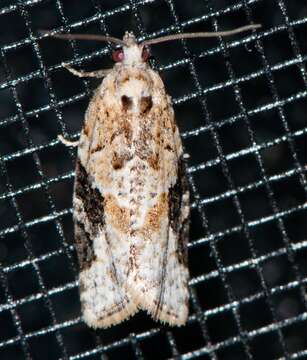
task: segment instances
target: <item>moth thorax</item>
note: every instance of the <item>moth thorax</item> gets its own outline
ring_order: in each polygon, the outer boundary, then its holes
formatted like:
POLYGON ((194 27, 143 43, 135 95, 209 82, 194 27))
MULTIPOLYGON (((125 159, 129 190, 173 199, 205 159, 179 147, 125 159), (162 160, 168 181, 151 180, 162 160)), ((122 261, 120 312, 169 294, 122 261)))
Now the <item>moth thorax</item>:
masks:
POLYGON ((144 63, 144 60, 142 56, 143 48, 144 47, 139 45, 135 43, 129 46, 124 46, 123 48, 124 56, 123 63, 127 65, 139 65, 144 63))

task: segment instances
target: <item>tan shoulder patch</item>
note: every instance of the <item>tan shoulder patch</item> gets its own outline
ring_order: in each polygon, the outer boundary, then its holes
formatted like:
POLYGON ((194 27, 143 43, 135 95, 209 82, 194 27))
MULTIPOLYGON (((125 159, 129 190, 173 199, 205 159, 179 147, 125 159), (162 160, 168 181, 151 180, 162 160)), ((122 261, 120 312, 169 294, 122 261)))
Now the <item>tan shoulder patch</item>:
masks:
POLYGON ((166 193, 162 193, 159 197, 157 203, 147 212, 143 229, 143 231, 155 232, 159 231, 161 227, 161 223, 162 219, 166 216, 168 209, 168 197, 166 193))
POLYGON ((117 200, 114 196, 110 194, 106 196, 104 201, 105 205, 105 214, 108 219, 108 220, 112 226, 120 232, 128 234, 130 229, 130 221, 129 210, 126 208, 119 205, 117 200))

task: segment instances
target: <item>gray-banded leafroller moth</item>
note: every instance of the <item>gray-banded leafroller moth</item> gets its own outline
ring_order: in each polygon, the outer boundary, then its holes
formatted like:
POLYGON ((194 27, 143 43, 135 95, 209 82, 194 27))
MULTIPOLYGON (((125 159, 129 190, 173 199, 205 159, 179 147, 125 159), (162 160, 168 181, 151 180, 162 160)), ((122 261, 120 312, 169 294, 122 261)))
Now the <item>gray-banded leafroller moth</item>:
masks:
POLYGON ((138 43, 132 33, 127 32, 122 40, 108 36, 68 34, 52 35, 61 39, 85 39, 111 42, 123 47, 112 55, 116 63, 112 69, 87 73, 78 71, 66 66, 75 75, 82 76, 105 77, 96 91, 85 114, 85 121, 78 144, 78 154, 73 202, 73 214, 75 226, 75 239, 80 267, 80 296, 84 321, 93 328, 104 328, 121 322, 141 309, 147 311, 155 319, 173 325, 183 325, 187 322, 189 293, 188 288, 187 246, 189 225, 189 192, 185 174, 182 145, 170 97, 166 94, 164 85, 158 73, 152 70, 147 61, 148 55, 147 46, 171 40, 201 37, 226 36, 258 28, 260 25, 249 25, 230 31, 210 33, 192 33, 171 35, 138 43))

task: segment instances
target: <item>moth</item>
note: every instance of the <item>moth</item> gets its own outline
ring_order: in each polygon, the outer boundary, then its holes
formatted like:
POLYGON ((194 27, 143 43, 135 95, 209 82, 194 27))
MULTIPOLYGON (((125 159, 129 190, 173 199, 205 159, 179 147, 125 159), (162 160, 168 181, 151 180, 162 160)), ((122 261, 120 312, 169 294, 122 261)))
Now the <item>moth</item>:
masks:
POLYGON ((84 321, 92 328, 105 328, 121 322, 141 310, 145 310, 155 319, 173 326, 186 324, 188 316, 189 293, 188 289, 189 273, 187 263, 187 245, 189 230, 189 192, 186 174, 183 148, 170 97, 166 93, 164 85, 158 73, 151 68, 148 62, 148 46, 166 41, 188 38, 231 35, 256 28, 260 25, 249 25, 231 31, 208 33, 175 34, 138 43, 134 35, 128 31, 122 39, 97 35, 64 34, 52 35, 61 39, 81 39, 105 41, 122 46, 112 54, 116 63, 112 69, 89 72, 78 71, 66 65, 67 69, 77 76, 104 77, 103 81, 96 91, 86 112, 84 124, 78 144, 73 203, 73 215, 75 227, 75 241, 80 267, 80 297, 84 321))

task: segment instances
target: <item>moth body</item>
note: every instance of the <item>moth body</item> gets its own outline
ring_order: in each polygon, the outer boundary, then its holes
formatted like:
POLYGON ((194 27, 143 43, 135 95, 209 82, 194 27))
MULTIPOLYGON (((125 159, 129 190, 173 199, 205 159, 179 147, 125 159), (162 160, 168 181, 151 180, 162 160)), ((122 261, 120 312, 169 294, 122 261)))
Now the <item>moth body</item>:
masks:
POLYGON ((91 327, 104 328, 121 322, 142 308, 155 318, 171 325, 184 325, 188 315, 188 276, 186 245, 188 238, 189 194, 185 173, 182 145, 170 99, 157 72, 153 71, 145 60, 144 47, 136 43, 133 33, 126 33, 120 60, 106 76, 96 91, 88 107, 79 143, 74 196, 73 200, 76 244, 80 267, 80 296, 84 320, 91 327))

